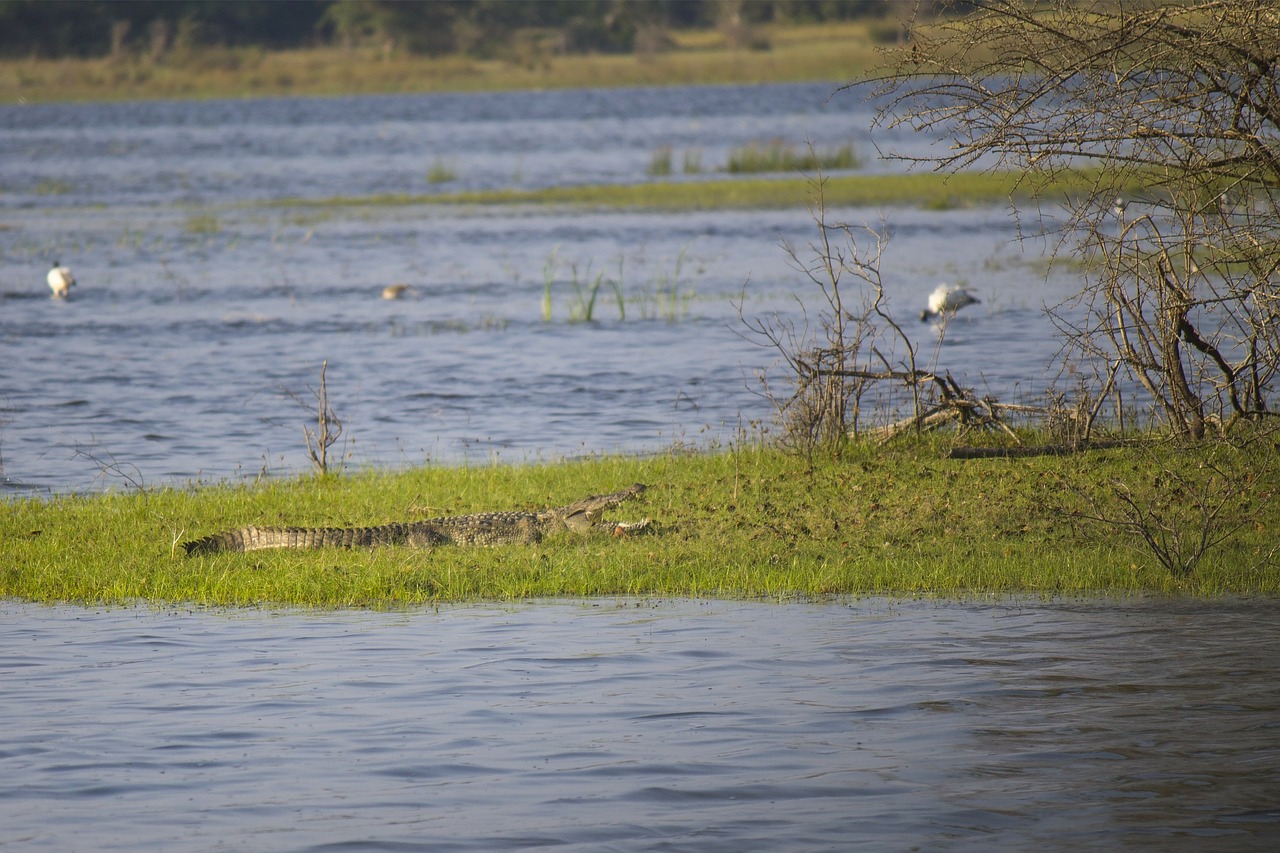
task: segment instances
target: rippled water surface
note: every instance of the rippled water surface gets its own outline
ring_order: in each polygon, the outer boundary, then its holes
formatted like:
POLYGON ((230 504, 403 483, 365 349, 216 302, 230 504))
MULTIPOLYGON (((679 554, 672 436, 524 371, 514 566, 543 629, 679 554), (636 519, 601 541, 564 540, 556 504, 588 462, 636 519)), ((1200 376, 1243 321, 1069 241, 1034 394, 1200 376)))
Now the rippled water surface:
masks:
POLYGON ((625 850, 1263 850, 1280 838, 1280 628, 1271 602, 1180 603, 1175 601, 955 604, 872 601, 849 604, 791 605, 677 601, 556 602, 390 613, 151 612, 0 604, 0 847, 17 850, 491 850, 516 849, 625 850))
MULTIPOLYGON (((332 453, 350 465, 398 466, 659 450, 670 445, 724 440, 773 414, 756 376, 776 361, 775 353, 743 338, 743 322, 778 312, 798 322, 815 315, 817 292, 781 245, 811 266, 817 231, 807 210, 638 212, 321 203, 323 198, 644 180, 655 149, 672 145, 678 170, 684 151, 700 151, 704 175, 714 177, 733 146, 776 138, 827 147, 854 142, 868 171, 890 168, 867 139, 872 112, 858 97, 815 86, 707 87, 582 92, 0 107, 0 494, 36 494, 277 474, 308 468, 302 433, 324 361, 331 404, 346 429, 332 453), (68 302, 50 300, 43 274, 54 258, 70 265, 80 281, 68 302), (385 285, 411 286, 399 301, 380 298, 385 285), (441 185, 427 179, 436 163, 455 174, 441 185), (601 282, 588 323, 582 320, 595 281, 601 282)), ((1009 400, 1037 395, 1051 379, 1043 367, 1059 346, 1041 309, 1076 289, 1074 272, 1059 269, 1046 277, 1041 247, 1010 245, 1019 225, 1005 209, 930 211, 832 210, 831 220, 870 225, 891 236, 883 266, 890 305, 918 331, 926 359, 933 358, 932 330, 913 320, 938 281, 965 282, 984 300, 956 319, 938 362, 980 390, 1009 400)), ((914 139, 889 137, 880 144, 912 152, 914 139)))

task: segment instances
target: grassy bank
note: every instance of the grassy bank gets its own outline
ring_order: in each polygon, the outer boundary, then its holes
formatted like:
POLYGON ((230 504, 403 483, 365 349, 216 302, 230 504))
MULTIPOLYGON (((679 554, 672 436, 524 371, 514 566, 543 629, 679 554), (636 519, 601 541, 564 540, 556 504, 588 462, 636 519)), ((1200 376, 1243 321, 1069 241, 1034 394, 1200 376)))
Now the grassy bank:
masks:
POLYGON ((532 53, 506 59, 482 60, 456 56, 432 58, 367 48, 348 50, 336 48, 275 52, 254 49, 213 49, 171 54, 159 60, 134 57, 47 60, 31 59, 0 61, 0 99, 6 102, 281 96, 598 87, 849 80, 859 76, 875 63, 877 54, 868 21, 761 29, 758 49, 734 48, 717 32, 674 33, 671 49, 645 55, 556 55, 532 53))
POLYGON ((0 595, 49 602, 131 603, 140 600, 208 605, 296 605, 330 607, 385 607, 448 601, 556 596, 700 596, 770 598, 873 594, 965 596, 984 594, 1280 594, 1280 572, 1271 550, 1280 519, 1274 446, 1123 449, 1021 459, 947 460, 941 444, 924 442, 892 449, 852 448, 843 458, 803 460, 756 446, 694 456, 675 452, 645 459, 613 458, 560 464, 428 469, 285 481, 9 503, 0 517, 0 595), (184 558, 179 542, 250 523, 334 526, 368 525, 500 508, 542 508, 636 482, 649 483, 648 493, 612 513, 618 519, 652 518, 658 533, 629 539, 555 537, 538 545, 483 548, 276 551, 184 558), (1117 483, 1189 534, 1202 522, 1193 510, 1198 489, 1213 492, 1215 472, 1243 477, 1249 488, 1229 500, 1217 521, 1237 529, 1189 574, 1177 575, 1160 566, 1132 531, 1072 516, 1095 500, 1104 513, 1120 511, 1113 498, 1117 483), (1190 478, 1173 499, 1165 466, 1190 478))

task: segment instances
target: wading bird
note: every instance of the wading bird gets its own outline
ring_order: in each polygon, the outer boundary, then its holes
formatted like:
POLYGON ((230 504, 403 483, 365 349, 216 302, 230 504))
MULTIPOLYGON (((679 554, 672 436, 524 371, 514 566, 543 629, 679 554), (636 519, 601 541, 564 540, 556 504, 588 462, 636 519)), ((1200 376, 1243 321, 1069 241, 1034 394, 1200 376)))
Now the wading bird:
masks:
POLYGON ((928 307, 920 314, 920 319, 927 322, 931 318, 946 315, 954 315, 960 308, 981 302, 965 289, 958 286, 940 284, 930 295, 928 299, 928 307))
POLYGON ((61 265, 56 259, 47 275, 47 282, 54 298, 66 298, 71 287, 76 284, 75 278, 67 267, 61 265))

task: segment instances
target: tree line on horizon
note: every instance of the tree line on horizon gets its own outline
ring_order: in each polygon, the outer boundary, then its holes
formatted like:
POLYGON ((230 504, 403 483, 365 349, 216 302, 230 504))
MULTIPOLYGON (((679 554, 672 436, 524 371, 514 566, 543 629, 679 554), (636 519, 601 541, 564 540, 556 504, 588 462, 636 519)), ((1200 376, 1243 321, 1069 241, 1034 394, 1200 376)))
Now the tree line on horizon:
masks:
POLYGON ((895 5, 873 0, 546 0, 515 2, 503 0, 193 0, 0 0, 0 58, 56 58, 147 57, 160 60, 175 51, 222 47, 278 50, 334 45, 351 47, 370 45, 422 55, 466 54, 481 57, 502 56, 521 32, 540 31, 554 35, 555 49, 567 53, 623 53, 661 48, 663 32, 676 29, 720 28, 733 38, 765 23, 815 23, 887 15, 895 5))

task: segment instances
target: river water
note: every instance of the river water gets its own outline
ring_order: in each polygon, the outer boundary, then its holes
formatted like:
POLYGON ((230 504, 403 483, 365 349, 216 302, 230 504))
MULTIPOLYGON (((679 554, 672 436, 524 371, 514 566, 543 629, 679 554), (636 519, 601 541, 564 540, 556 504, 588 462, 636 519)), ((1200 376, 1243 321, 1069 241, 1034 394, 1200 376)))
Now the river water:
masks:
MULTIPOLYGON (((726 442, 773 416, 757 376, 777 363, 777 353, 743 337, 743 321, 780 314, 796 322, 816 316, 818 294, 782 245, 811 265, 817 229, 807 210, 654 212, 322 203, 327 198, 657 180, 645 174, 656 150, 671 145, 677 173, 688 151, 700 157, 702 173, 660 179, 690 182, 718 176, 733 146, 778 139, 825 149, 853 143, 867 172, 901 167, 877 157, 876 145, 916 155, 924 151, 910 135, 869 136, 870 106, 831 84, 501 94, 0 106, 0 494, 25 495, 248 478, 307 470, 303 430, 325 360, 330 403, 346 429, 331 454, 354 467, 548 459, 726 442), (80 282, 68 302, 50 300, 43 274, 55 258, 70 266, 80 282), (588 287, 604 275, 590 322, 581 322, 588 287), (411 285, 401 300, 381 299, 385 285, 411 285), (543 316, 547 282, 551 283, 551 319, 543 316), (432 183, 437 165, 454 177, 432 183)), ((933 359, 933 330, 913 319, 938 281, 966 283, 982 298, 949 328, 937 363, 979 390, 1011 401, 1037 397, 1055 377, 1045 369, 1059 345, 1042 311, 1078 286, 1071 270, 1045 271, 1043 246, 1012 243, 1022 225, 1005 209, 831 211, 830 220, 871 226, 891 236, 882 266, 890 302, 933 359)))
MULTIPOLYGON (((367 613, 95 609, 0 603, 0 848, 19 850, 713 850, 1270 849, 1280 835, 1280 631, 1270 602, 1103 601, 945 604, 878 600, 819 604, 603 600, 367 613)), ((322 203, 332 197, 644 180, 655 149, 695 152, 709 177, 734 146, 777 138, 829 147, 854 142, 870 172, 896 168, 874 156, 867 105, 826 85, 0 107, 0 495, 31 495, 281 474, 305 469, 302 406, 327 359, 330 400, 346 427, 337 451, 350 466, 554 458, 730 440, 772 412, 754 376, 776 358, 743 337, 739 316, 803 318, 815 294, 782 245, 809 263, 817 229, 806 211, 669 213, 322 203), (54 258, 72 265, 80 281, 71 301, 51 301, 42 278, 54 258), (602 291, 591 322, 575 322, 582 287, 603 273, 620 284, 602 291), (404 299, 382 300, 383 286, 410 284, 404 299)), ((939 280, 967 283, 984 301, 953 322, 937 352, 941 366, 1002 398, 1035 397, 1053 378, 1042 369, 1058 346, 1041 309, 1075 290, 1071 270, 1044 271, 1042 246, 1010 243, 1022 224, 1004 210, 834 210, 833 218, 891 233, 883 265, 891 308, 910 319, 939 280)), ((880 145, 919 154, 916 139, 889 136, 880 145)))
POLYGON ((388 613, 102 610, 0 603, 0 846, 7 850, 681 850, 695 851, 938 850, 1268 850, 1280 839, 1280 634, 1272 602, 1187 603, 1169 600, 949 603, 874 600, 820 604, 665 601, 544 602, 388 613))

